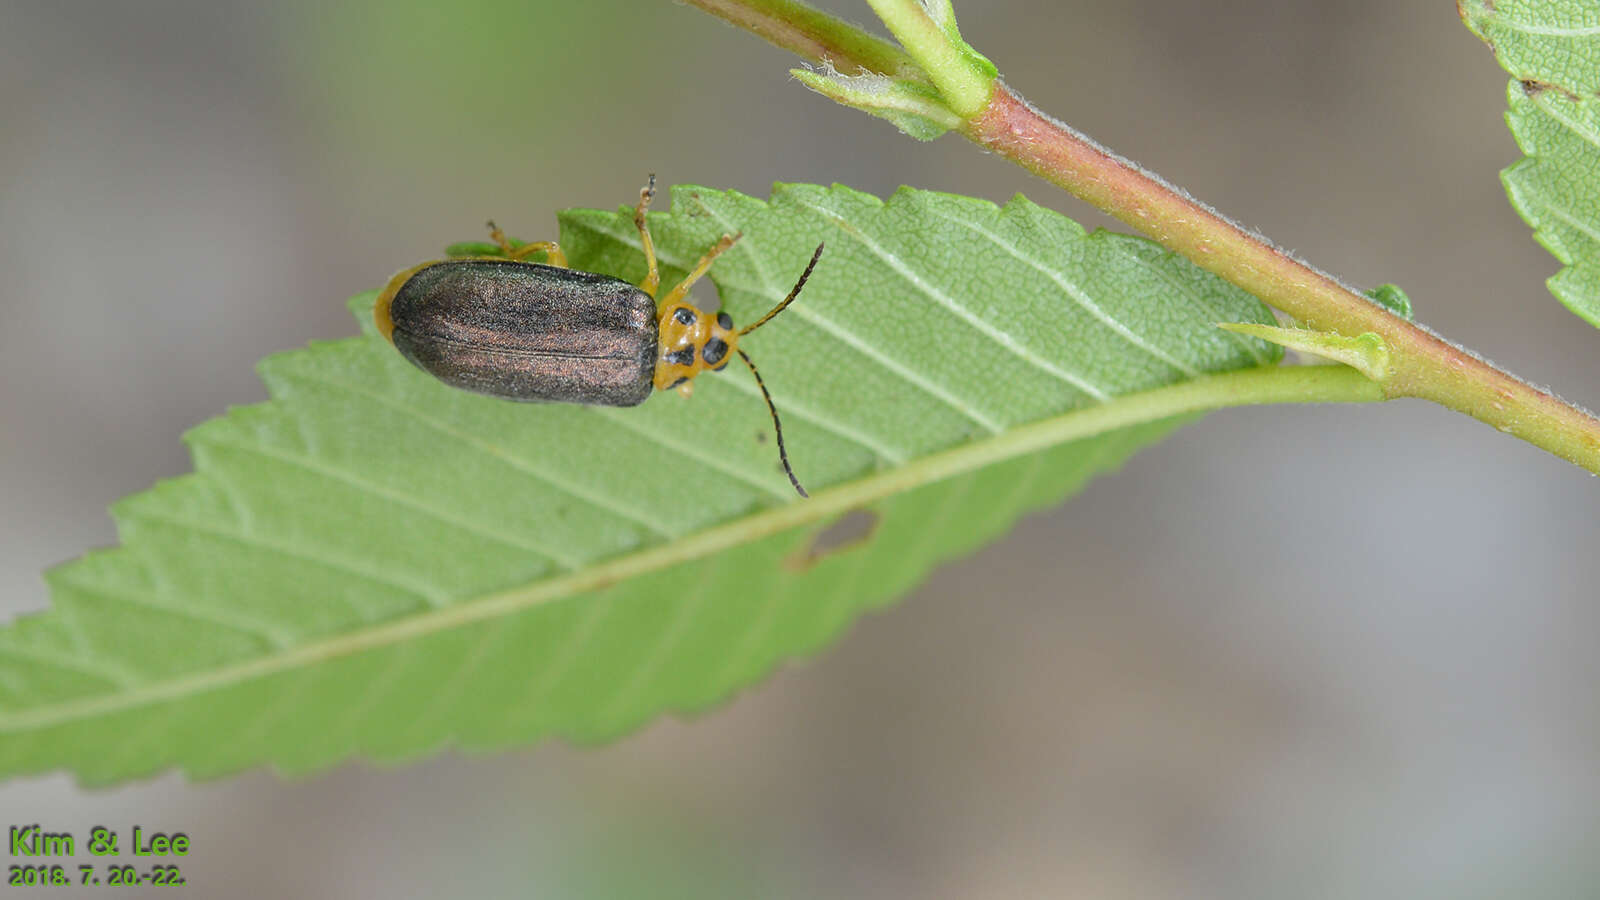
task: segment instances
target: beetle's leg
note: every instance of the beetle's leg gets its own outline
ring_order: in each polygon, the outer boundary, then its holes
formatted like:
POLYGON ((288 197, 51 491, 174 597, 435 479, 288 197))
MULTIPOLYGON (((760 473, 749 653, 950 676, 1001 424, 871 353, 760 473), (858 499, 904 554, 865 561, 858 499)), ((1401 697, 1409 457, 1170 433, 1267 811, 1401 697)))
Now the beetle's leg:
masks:
POLYGON ((491 239, 501 250, 505 257, 515 260, 522 260, 536 252, 546 251, 546 264, 557 268, 568 268, 568 262, 557 242, 549 241, 525 243, 518 247, 514 247, 503 231, 491 220, 488 224, 491 239))
POLYGON ((696 264, 689 274, 662 299, 658 303, 658 308, 665 308, 682 300, 688 293, 693 284, 706 274, 712 263, 716 258, 731 247, 742 237, 742 233, 735 235, 724 235, 696 264))
POLYGON ((564 253, 555 241, 526 243, 508 254, 511 259, 521 260, 532 254, 541 250, 546 252, 545 264, 557 268, 570 268, 564 253))
POLYGON ((639 286, 645 293, 654 298, 659 287, 660 279, 653 241, 647 226, 645 213, 655 194, 655 176, 652 172, 649 176, 647 185, 640 191, 640 198, 635 207, 633 217, 634 223, 640 234, 642 247, 647 263, 647 274, 639 286))

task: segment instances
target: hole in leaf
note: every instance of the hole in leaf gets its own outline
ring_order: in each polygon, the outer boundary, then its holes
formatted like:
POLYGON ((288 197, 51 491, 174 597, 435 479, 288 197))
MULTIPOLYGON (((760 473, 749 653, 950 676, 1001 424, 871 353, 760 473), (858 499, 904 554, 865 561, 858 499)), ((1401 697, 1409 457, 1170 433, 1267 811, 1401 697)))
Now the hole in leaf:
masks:
POLYGON ((881 523, 881 515, 873 510, 857 509, 846 513, 815 534, 807 546, 793 554, 786 561, 785 566, 794 571, 805 571, 827 557, 848 551, 865 544, 872 539, 881 523))

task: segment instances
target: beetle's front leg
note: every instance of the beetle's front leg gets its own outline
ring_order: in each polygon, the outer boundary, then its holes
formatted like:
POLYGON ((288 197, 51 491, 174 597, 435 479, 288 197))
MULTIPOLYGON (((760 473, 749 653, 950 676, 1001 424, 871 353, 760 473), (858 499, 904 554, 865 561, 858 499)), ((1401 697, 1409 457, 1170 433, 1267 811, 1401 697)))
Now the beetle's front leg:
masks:
POLYGON ((715 245, 703 255, 686 277, 663 298, 658 302, 658 308, 664 309, 683 300, 687 295, 693 284, 706 274, 715 259, 731 247, 742 237, 742 233, 733 235, 723 235, 715 245))

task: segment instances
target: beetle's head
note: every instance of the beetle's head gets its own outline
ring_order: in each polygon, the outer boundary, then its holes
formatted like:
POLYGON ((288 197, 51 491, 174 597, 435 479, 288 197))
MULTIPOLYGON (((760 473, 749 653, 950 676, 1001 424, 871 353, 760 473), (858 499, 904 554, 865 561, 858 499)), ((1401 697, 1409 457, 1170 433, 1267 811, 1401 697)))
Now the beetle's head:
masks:
POLYGON ((789 463, 780 420, 771 396, 750 357, 737 348, 738 338, 762 326, 783 310, 796 298, 817 264, 823 249, 820 243, 796 284, 786 297, 764 316, 753 324, 735 332, 731 318, 725 311, 710 316, 685 303, 672 303, 662 309, 658 321, 659 354, 654 377, 655 388, 662 390, 676 387, 687 396, 692 379, 704 370, 720 371, 736 352, 750 370, 772 417, 781 463, 786 474, 801 497, 808 496, 789 463))
POLYGON ((725 367, 735 351, 739 335, 727 313, 707 314, 686 303, 679 303, 663 308, 658 323, 658 358, 654 379, 655 388, 662 390, 678 387, 687 391, 691 379, 707 370, 718 371, 725 367))

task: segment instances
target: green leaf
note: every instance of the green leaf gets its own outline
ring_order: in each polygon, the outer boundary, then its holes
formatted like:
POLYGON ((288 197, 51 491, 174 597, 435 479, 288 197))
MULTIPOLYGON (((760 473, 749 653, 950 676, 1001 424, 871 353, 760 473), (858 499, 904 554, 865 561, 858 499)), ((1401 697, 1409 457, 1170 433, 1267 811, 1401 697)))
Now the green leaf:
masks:
POLYGON ((1571 311, 1600 327, 1600 95, 1600 5, 1572 0, 1463 0, 1460 10, 1468 26, 1493 47, 1500 62, 1515 78, 1509 86, 1508 125, 1526 157, 1501 174, 1513 206, 1535 230, 1535 238, 1567 267, 1547 282, 1550 289, 1571 311))
POLYGON ((888 120, 907 135, 919 140, 932 140, 961 125, 962 120, 944 106, 942 99, 935 88, 923 81, 911 79, 899 79, 879 74, 846 75, 828 67, 820 71, 793 68, 790 73, 804 85, 836 102, 856 108, 888 120))
POLYGON ((1600 326, 1600 103, 1591 97, 1576 102, 1552 90, 1527 91, 1515 81, 1510 88, 1508 121, 1518 142, 1529 156, 1505 170, 1501 176, 1514 207, 1535 230, 1535 238, 1567 267, 1547 282, 1549 288, 1568 308, 1595 326, 1600 326))
POLYGON ((1592 0, 1458 0, 1459 11, 1466 25, 1493 49, 1502 66, 1518 80, 1559 86, 1570 93, 1592 96, 1600 92, 1600 9, 1592 0))
MULTIPOLYGON (((368 334, 270 357, 259 367, 273 399, 208 422, 187 435, 197 470, 114 506, 122 547, 93 553, 48 573, 55 608, 0 629, 0 775, 68 768, 87 782, 107 782, 176 766, 199 778, 265 763, 285 772, 313 771, 354 755, 402 761, 452 745, 489 749, 555 735, 586 742, 615 737, 665 711, 690 712, 719 702, 784 661, 820 648, 863 612, 895 600, 937 564, 1004 533, 1022 513, 1055 503, 1179 423, 1177 405, 1156 416, 1117 395, 1277 361, 1274 347, 1212 327, 1218 321, 1272 322, 1261 303, 1145 240, 1094 232, 1018 197, 1002 209, 973 199, 903 189, 887 202, 840 187, 780 186, 770 200, 684 186, 651 222, 670 279, 725 231, 744 238, 712 268, 724 304, 739 321, 751 321, 787 291, 819 240, 828 247, 806 291, 788 311, 744 342, 774 392, 796 467, 816 498, 797 503, 778 468, 766 412, 749 374, 736 368, 698 379, 693 399, 661 393, 633 410, 514 404, 449 389, 409 365, 371 330, 371 293, 350 302, 368 334), (873 527, 843 544, 827 528, 853 510, 864 510, 873 527)), ((562 241, 575 265, 638 280, 643 267, 627 212, 577 211, 561 215, 562 241)))

